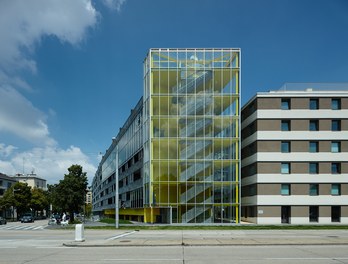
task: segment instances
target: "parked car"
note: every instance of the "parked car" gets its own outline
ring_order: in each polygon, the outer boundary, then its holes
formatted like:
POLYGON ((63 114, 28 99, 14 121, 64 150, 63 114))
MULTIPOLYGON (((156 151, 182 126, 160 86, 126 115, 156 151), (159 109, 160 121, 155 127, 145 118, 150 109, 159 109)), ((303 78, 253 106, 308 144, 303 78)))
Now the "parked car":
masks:
POLYGON ((33 223, 34 221, 34 217, 30 214, 24 214, 21 219, 21 223, 29 223, 27 222, 33 223))
POLYGON ((1 217, 0 218, 0 225, 7 224, 7 222, 5 218, 1 217))

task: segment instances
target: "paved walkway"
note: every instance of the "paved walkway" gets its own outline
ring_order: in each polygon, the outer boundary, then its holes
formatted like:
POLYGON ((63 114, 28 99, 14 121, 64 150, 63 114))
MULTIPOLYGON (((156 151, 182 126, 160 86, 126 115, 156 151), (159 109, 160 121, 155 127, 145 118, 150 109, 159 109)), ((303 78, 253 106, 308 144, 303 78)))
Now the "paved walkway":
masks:
POLYGON ((348 230, 142 230, 138 231, 134 230, 109 230, 102 234, 98 233, 98 238, 95 238, 92 230, 85 230, 84 242, 74 241, 64 243, 65 246, 76 247, 99 247, 122 246, 250 246, 273 245, 348 245, 348 230))

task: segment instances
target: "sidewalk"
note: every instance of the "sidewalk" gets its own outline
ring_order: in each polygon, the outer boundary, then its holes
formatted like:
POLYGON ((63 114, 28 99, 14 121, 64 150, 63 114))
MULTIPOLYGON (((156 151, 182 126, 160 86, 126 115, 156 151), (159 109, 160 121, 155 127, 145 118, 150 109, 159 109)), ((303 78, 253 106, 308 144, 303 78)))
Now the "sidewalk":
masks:
POLYGON ((348 231, 346 230, 256 230, 251 231, 247 230, 240 231, 204 230, 143 230, 137 231, 133 230, 127 231, 123 230, 119 230, 115 236, 107 236, 111 234, 106 233, 105 238, 89 239, 87 235, 84 242, 73 241, 62 244, 68 247, 106 247, 119 246, 172 246, 251 246, 274 245, 348 245, 348 231))

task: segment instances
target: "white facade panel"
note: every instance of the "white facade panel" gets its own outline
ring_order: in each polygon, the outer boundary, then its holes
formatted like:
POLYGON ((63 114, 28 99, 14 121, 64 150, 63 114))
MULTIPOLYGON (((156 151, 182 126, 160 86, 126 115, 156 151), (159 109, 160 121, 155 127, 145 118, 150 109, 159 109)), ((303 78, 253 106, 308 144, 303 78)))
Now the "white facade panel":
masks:
POLYGON ((257 220, 257 224, 266 225, 277 225, 281 224, 281 218, 280 216, 278 217, 258 217, 257 220))
POLYGON ((283 161, 292 162, 299 162, 303 161, 308 162, 347 162, 347 153, 345 152, 336 153, 326 152, 308 153, 310 152, 292 152, 288 153, 272 152, 259 152, 249 157, 244 159, 243 160, 243 167, 256 162, 285 162, 283 161))
POLYGON ((294 140, 310 140, 314 141, 325 140, 348 140, 348 135, 347 131, 258 131, 253 134, 247 138, 242 141, 242 148, 252 143, 257 140, 289 140, 287 141, 294 140))
POLYGON ((314 196, 304 195, 291 195, 287 196, 277 195, 258 195, 257 205, 290 205, 294 206, 299 205, 338 205, 336 206, 343 205, 348 205, 348 196, 346 195, 339 196, 323 195, 314 196))
POLYGON ((258 110, 251 115, 245 120, 244 120, 242 125, 242 129, 244 128, 257 119, 314 119, 344 119, 348 117, 348 110, 346 109, 339 110, 321 109, 316 110, 302 109, 291 110, 261 109, 263 110, 258 110))
POLYGON ((259 174, 252 176, 243 179, 242 187, 243 186, 255 183, 314 183, 312 182, 319 183, 348 183, 348 174, 339 174, 335 175, 331 174, 259 174))

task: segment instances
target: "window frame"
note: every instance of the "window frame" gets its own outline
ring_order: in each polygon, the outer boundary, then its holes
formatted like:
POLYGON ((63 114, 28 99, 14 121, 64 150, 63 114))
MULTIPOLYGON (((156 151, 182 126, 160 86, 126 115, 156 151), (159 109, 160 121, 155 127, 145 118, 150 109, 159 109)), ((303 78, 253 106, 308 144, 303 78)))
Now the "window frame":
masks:
POLYGON ((290 174, 291 172, 291 166, 289 162, 283 162, 285 163, 281 163, 281 174, 290 174))
POLYGON ((291 121, 289 120, 281 120, 281 131, 291 131, 291 121), (286 127, 283 126, 287 125, 286 126, 286 127), (285 128, 287 129, 284 129, 285 128))
POLYGON ((315 153, 319 152, 319 142, 317 141, 310 141, 309 144, 309 152, 311 153, 315 153), (315 145, 315 149, 313 152, 312 145, 315 145))
POLYGON ((291 194, 291 184, 287 184, 289 183, 285 184, 281 184, 281 188, 280 193, 282 196, 290 196, 291 194))
POLYGON ((337 183, 332 183, 331 186, 331 195, 334 196, 340 196, 341 194, 341 184, 337 183), (335 189, 334 186, 338 187, 335 189))
POLYGON ((341 98, 332 98, 331 101, 331 109, 334 110, 340 110, 341 108, 341 98), (337 102, 337 104, 336 104, 333 102, 337 102))
POLYGON ((331 152, 334 153, 340 153, 341 151, 341 142, 339 141, 332 141, 331 144, 331 152), (333 151, 335 150, 334 144, 337 144, 337 151, 333 151))
POLYGON ((281 153, 290 153, 291 151, 291 145, 290 141, 281 141, 281 153))
POLYGON ((319 184, 309 184, 309 196, 318 196, 319 194, 319 184), (311 188, 314 187, 316 188, 311 188))
POLYGON ((282 98, 281 101, 281 109, 284 110, 290 110, 291 108, 291 99, 289 98, 282 98))
POLYGON ((337 119, 333 119, 332 121, 331 119, 331 131, 341 131, 341 120, 337 119))
POLYGON ((309 120, 309 131, 319 131, 319 120, 309 120))
POLYGON ((309 174, 319 174, 319 163, 315 162, 310 162, 309 165, 309 174))
POLYGON ((331 165, 331 174, 341 174, 341 163, 337 162, 332 162, 331 165))
POLYGON ((309 109, 312 110, 318 110, 319 108, 319 99, 317 98, 310 98, 309 103, 309 109))

